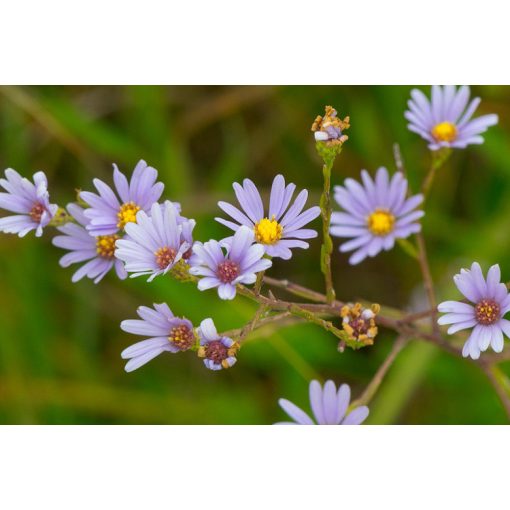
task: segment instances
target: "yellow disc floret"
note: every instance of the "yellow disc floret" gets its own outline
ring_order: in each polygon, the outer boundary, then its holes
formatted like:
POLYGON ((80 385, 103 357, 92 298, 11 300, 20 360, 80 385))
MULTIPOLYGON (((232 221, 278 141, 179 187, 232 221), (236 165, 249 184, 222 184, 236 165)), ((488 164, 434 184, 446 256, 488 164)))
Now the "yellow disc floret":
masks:
POLYGON ((446 121, 438 124, 434 126, 431 132, 433 137, 440 142, 451 142, 455 140, 457 136, 457 130, 456 126, 452 123, 446 121))
POLYGON ((114 258, 115 246, 115 242, 121 237, 117 235, 106 235, 104 236, 96 236, 96 250, 97 254, 101 257, 109 260, 114 258))
POLYGON ((367 224, 368 228, 372 234, 379 236, 384 236, 391 232, 394 229, 395 219, 394 215, 387 210, 383 209, 376 209, 373 213, 368 216, 367 220, 367 224))
POLYGON ((276 243, 281 239, 283 232, 283 227, 278 223, 273 215, 272 219, 264 218, 255 224, 254 231, 257 242, 264 244, 272 245, 276 243))
POLYGON ((131 201, 123 204, 120 208, 119 212, 117 214, 118 221, 117 228, 124 228, 127 223, 132 222, 136 222, 136 213, 141 209, 138 205, 131 201))

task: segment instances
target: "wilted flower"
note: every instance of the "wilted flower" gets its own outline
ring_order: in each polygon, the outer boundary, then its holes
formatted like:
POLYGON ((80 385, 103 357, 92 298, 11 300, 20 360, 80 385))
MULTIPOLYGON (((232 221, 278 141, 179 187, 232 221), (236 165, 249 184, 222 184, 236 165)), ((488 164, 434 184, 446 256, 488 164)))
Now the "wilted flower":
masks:
MULTIPOLYGON (((147 281, 152 281, 156 276, 167 273, 183 256, 190 248, 189 244, 182 241, 182 234, 183 226, 178 224, 177 211, 171 201, 166 201, 163 207, 157 203, 152 205, 150 218, 145 211, 138 211, 135 222, 126 223, 125 230, 129 238, 117 241, 116 246, 115 256, 125 262, 125 268, 127 272, 132 273, 131 278, 143 275, 150 275, 147 281)), ((193 226, 189 226, 188 230, 192 230, 193 226)), ((194 220, 187 221, 194 224, 194 220)))
POLYGON ((293 205, 289 207, 296 186, 292 183, 286 186, 282 175, 277 175, 273 181, 270 197, 268 216, 264 215, 264 208, 260 194, 253 182, 249 179, 244 179, 243 186, 237 183, 233 183, 235 193, 243 212, 230 204, 222 201, 218 202, 219 207, 234 219, 237 223, 220 218, 214 218, 219 222, 236 231, 241 225, 245 225, 254 231, 256 241, 264 246, 266 254, 272 257, 279 257, 285 259, 290 259, 292 255, 291 248, 308 248, 309 244, 301 240, 317 237, 317 231, 309 229, 302 229, 302 227, 320 215, 320 208, 316 206, 301 212, 306 202, 308 194, 307 190, 300 191, 293 205))
POLYGON ((473 304, 457 301, 446 301, 438 305, 438 311, 446 314, 438 319, 438 324, 442 325, 449 324, 448 334, 453 334, 461 330, 473 328, 471 333, 462 350, 462 356, 478 359, 481 352, 487 351, 489 344, 496 353, 502 352, 504 345, 503 333, 510 338, 510 321, 502 317, 510 310, 510 296, 505 284, 501 282, 501 273, 499 265, 493 265, 489 270, 485 279, 479 264, 475 261, 469 270, 462 268, 460 274, 454 275, 454 282, 460 292, 473 304))
POLYGON ((129 222, 136 222, 136 213, 141 210, 148 212, 161 196, 164 186, 161 182, 155 182, 158 174, 154 168, 148 166, 145 161, 140 160, 134 170, 129 184, 125 175, 121 173, 115 164, 113 176, 116 190, 121 201, 119 202, 117 196, 111 188, 97 177, 93 182, 100 195, 84 191, 80 192, 80 198, 90 206, 84 213, 90 221, 87 228, 93 236, 115 234, 120 229, 124 229, 129 222))
POLYGON ((212 319, 208 318, 203 320, 197 330, 200 340, 200 347, 198 350, 198 356, 204 359, 204 365, 209 369, 214 371, 228 368, 232 366, 237 362, 236 353, 239 348, 239 344, 228 337, 220 336, 217 332, 216 328, 212 319))
POLYGON ((321 425, 359 425, 366 419, 369 413, 368 407, 362 406, 356 408, 346 415, 350 400, 350 387, 346 384, 341 385, 337 392, 335 384, 331 379, 325 382, 323 389, 318 381, 314 380, 310 383, 309 389, 310 403, 316 423, 310 417, 310 416, 297 406, 288 400, 281 398, 278 403, 293 421, 291 422, 279 422, 276 424, 321 425))
POLYGON ((0 193, 0 208, 18 214, 0 218, 0 232, 17 234, 22 237, 32 230, 36 230, 36 236, 41 237, 44 228, 48 224, 58 211, 58 206, 49 202, 49 194, 47 188, 47 179, 44 173, 40 171, 33 175, 34 184, 10 168, 4 171, 6 179, 0 179, 0 186, 5 189, 8 193, 0 193))
POLYGON ((145 364, 163 352, 175 353, 188 350, 196 346, 197 340, 192 324, 188 319, 175 317, 166 303, 154 304, 154 309, 144 306, 138 308, 137 313, 142 320, 124 320, 121 324, 121 329, 129 333, 146 337, 151 337, 130 346, 121 353, 121 357, 129 360, 125 367, 126 372, 130 372, 145 364))
POLYGON ((378 330, 375 319, 380 310, 379 304, 372 304, 370 309, 365 308, 359 303, 355 304, 346 304, 341 308, 340 315, 342 318, 342 324, 343 330, 348 334, 349 339, 364 346, 372 345, 377 334, 378 330))
POLYGON ((366 170, 362 170, 361 174, 363 185, 350 178, 345 180, 345 187, 334 186, 335 200, 346 212, 332 212, 330 232, 333 236, 354 238, 340 245, 339 251, 344 252, 356 250, 349 259, 350 264, 358 264, 368 256, 372 257, 376 255, 382 250, 390 250, 394 245, 396 239, 405 238, 412 234, 420 231, 421 225, 417 222, 425 213, 420 210, 414 210, 423 200, 423 194, 415 195, 406 199, 408 183, 401 172, 395 173, 390 181, 388 171, 383 167, 378 169, 374 182, 366 170))
POLYGON ((71 251, 63 256, 59 262, 62 267, 66 267, 76 263, 88 261, 73 274, 71 282, 76 282, 86 276, 98 283, 114 266, 119 279, 125 279, 127 274, 121 261, 115 258, 115 242, 120 238, 117 234, 93 237, 89 234, 85 228, 89 220, 85 217, 83 208, 75 204, 70 204, 66 207, 70 215, 79 223, 77 224, 70 222, 56 229, 64 235, 53 237, 52 243, 57 246, 71 251))
POLYGON ((405 117, 410 123, 407 127, 429 142, 429 148, 434 151, 443 147, 464 148, 470 144, 481 144, 485 140, 480 135, 486 131, 488 127, 496 125, 499 117, 495 114, 484 115, 475 119, 471 118, 480 102, 480 98, 473 99, 469 104, 470 91, 468 86, 462 86, 457 90, 455 86, 433 86, 431 102, 427 99, 424 93, 417 89, 411 91, 411 98, 408 102, 409 110, 405 112, 405 117))
POLYGON ((194 257, 190 260, 191 266, 189 273, 196 276, 202 276, 198 283, 198 290, 204 290, 217 287, 219 298, 229 300, 236 296, 236 284, 251 284, 256 282, 256 273, 267 270, 272 264, 271 260, 264 258, 264 247, 259 244, 252 244, 254 240, 254 232, 247 227, 241 226, 231 239, 220 243, 214 240, 203 243, 198 242, 194 244, 193 249, 194 257), (225 255, 223 248, 227 251, 225 255))
POLYGON ((318 141, 327 142, 332 145, 340 145, 349 138, 342 132, 350 127, 350 121, 349 117, 345 117, 342 121, 337 115, 337 111, 331 106, 325 106, 325 116, 317 116, 311 128, 314 133, 315 140, 318 141))

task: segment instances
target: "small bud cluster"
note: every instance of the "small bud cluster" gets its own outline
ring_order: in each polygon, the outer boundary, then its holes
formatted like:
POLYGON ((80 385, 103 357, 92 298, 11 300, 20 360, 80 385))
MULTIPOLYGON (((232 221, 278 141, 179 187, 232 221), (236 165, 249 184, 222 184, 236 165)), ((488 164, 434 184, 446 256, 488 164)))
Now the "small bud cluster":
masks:
POLYGON ((340 312, 342 319, 342 328, 347 333, 349 340, 356 342, 362 346, 373 345, 378 330, 375 319, 380 310, 380 305, 373 303, 369 309, 365 308, 359 303, 347 304, 343 306, 340 312))
POLYGON ((350 119, 347 115, 342 121, 337 115, 337 111, 331 106, 326 106, 324 116, 317 116, 311 128, 317 142, 325 142, 328 146, 341 145, 348 140, 348 136, 342 132, 350 127, 350 119))

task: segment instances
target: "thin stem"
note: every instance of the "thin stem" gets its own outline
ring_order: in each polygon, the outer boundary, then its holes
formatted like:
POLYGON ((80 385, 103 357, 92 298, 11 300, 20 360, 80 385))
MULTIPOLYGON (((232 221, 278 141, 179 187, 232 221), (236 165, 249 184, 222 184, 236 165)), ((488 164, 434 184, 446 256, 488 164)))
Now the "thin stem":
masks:
POLYGON ((448 148, 444 148, 437 151, 434 151, 431 153, 432 159, 431 165, 427 174, 422 184, 421 190, 425 201, 428 196, 435 178, 437 171, 441 168, 451 155, 452 150, 448 148))
POLYGON ((431 316, 431 322, 432 328, 435 333, 439 334, 439 327, 437 323, 437 306, 434 288, 433 281, 427 257, 425 244, 422 232, 421 231, 416 234, 418 249, 418 259, 429 303, 431 308, 434 312, 431 316))
POLYGON ((263 284, 264 279, 264 275, 265 271, 260 271, 262 272, 257 273, 257 278, 254 287, 254 291, 256 295, 259 295, 263 284))
POLYGON ((504 408, 510 420, 510 382, 508 378, 499 367, 493 364, 482 362, 480 365, 490 381, 499 397, 504 408))
POLYGON ((294 295, 308 299, 312 301, 323 303, 327 302, 327 299, 325 295, 302 286, 291 282, 288 280, 281 280, 275 279, 264 275, 264 282, 271 286, 283 289, 294 295))
POLYGON ((326 290, 327 302, 332 303, 335 299, 335 291, 333 285, 331 267, 331 256, 333 249, 333 243, 329 232, 331 219, 332 209, 330 196, 331 178, 331 171, 334 159, 330 160, 332 161, 323 165, 323 192, 320 201, 320 205, 322 220, 323 232, 323 240, 321 248, 321 270, 324 275, 326 290))
POLYGON ((355 401, 351 404, 351 407, 357 407, 362 405, 366 405, 371 401, 381 384, 384 378, 397 356, 407 343, 407 338, 403 336, 399 336, 393 345, 391 351, 376 372, 360 398, 355 401))

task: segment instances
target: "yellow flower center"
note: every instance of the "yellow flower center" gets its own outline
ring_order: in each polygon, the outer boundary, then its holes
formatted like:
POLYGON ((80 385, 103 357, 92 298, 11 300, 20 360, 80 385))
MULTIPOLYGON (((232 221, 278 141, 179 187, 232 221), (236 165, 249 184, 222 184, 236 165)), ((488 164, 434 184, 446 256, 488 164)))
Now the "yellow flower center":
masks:
POLYGON ((118 222, 117 227, 123 229, 127 223, 132 222, 136 223, 136 213, 141 209, 138 205, 131 201, 123 204, 120 208, 119 212, 117 214, 118 222))
POLYGON ((254 228, 255 236, 257 242, 264 244, 274 244, 280 240, 282 236, 283 232, 283 228, 276 220, 273 215, 272 219, 264 218, 257 223, 254 228))
POLYGON ((96 236, 96 251, 99 256, 106 259, 113 259, 115 250, 115 242, 121 237, 117 235, 107 235, 103 236, 96 236))
POLYGON ((388 211, 384 209, 376 209, 373 213, 368 216, 367 221, 367 226, 371 233, 378 236, 383 236, 389 233, 393 230, 395 222, 395 216, 388 211))
POLYGON ((452 123, 446 121, 440 123, 433 127, 432 132, 432 136, 438 141, 452 142, 456 139, 457 135, 457 130, 456 126, 452 123))

